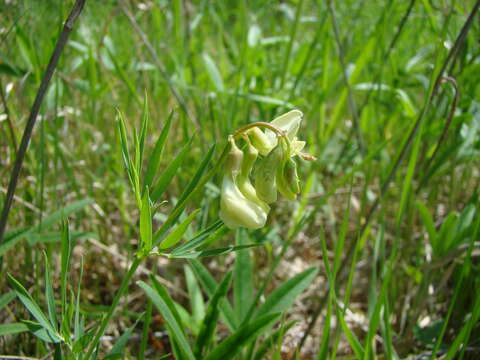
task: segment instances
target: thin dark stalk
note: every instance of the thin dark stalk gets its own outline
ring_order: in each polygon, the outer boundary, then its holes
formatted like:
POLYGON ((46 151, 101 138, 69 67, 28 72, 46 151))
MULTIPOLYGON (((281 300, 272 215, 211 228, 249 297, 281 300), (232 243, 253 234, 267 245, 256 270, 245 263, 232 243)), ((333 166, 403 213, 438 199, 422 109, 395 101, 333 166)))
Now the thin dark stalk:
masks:
MULTIPOLYGON (((443 74, 449 63, 456 55, 470 29, 474 18, 480 7, 480 0, 477 0, 458 36, 454 44, 443 63, 433 86, 432 90, 411 131, 398 157, 381 187, 379 195, 374 202, 368 212, 364 223, 360 230, 357 238, 361 239, 368 228, 375 212, 382 201, 392 180, 404 159, 414 140, 423 121, 425 115, 431 105, 433 99, 436 94, 441 83, 444 78, 443 74)), ((306 331, 297 348, 300 350, 314 325, 324 306, 328 295, 328 284, 325 290, 327 295, 323 295, 310 321, 306 331)), ((342 278, 347 265, 351 260, 358 242, 353 241, 347 250, 345 258, 342 262, 338 270, 339 278, 342 278)))
MULTIPOLYGON (((384 55, 380 68, 373 83, 376 84, 380 84, 382 80, 384 66, 389 58, 398 41, 407 21, 409 18, 415 4, 416 0, 410 0, 409 5, 398 26, 397 30, 389 45, 387 50, 384 55)), ((360 106, 358 110, 359 119, 365 107, 368 103, 373 93, 377 89, 374 87, 369 90, 363 102, 360 106)), ((352 131, 350 131, 348 138, 341 150, 337 159, 336 164, 338 164, 340 159, 342 158, 346 151, 352 135, 352 131)), ((380 89, 380 85, 378 88, 380 89)))
MULTIPOLYGON (((383 73, 383 69, 387 61, 396 45, 397 41, 398 41, 403 30, 410 16, 415 4, 416 0, 411 0, 408 7, 399 24, 398 28, 391 41, 388 48, 383 57, 383 60, 380 66, 380 69, 374 82, 374 84, 380 84, 382 79, 383 73)), ((361 114, 366 105, 369 101, 372 94, 375 90, 375 86, 369 90, 366 97, 359 110, 359 114, 361 114)))
POLYGON ((11 175, 3 208, 0 218, 0 243, 2 242, 7 222, 19 176, 29 143, 31 138, 38 114, 49 84, 59 60, 61 54, 68 40, 70 33, 72 32, 74 23, 82 11, 85 4, 86 0, 76 0, 74 5, 65 23, 49 62, 32 106, 16 157, 13 169, 11 175))
POLYGON ((421 182, 417 190, 423 187, 427 179, 428 171, 442 145, 446 138, 449 129, 453 119, 455 111, 457 107, 460 95, 460 91, 459 90, 458 85, 455 79, 449 76, 443 78, 442 82, 447 82, 451 83, 454 88, 455 92, 454 99, 451 105, 447 120, 442 131, 440 138, 439 138, 433 154, 428 160, 424 167, 424 177, 421 182))
POLYGON ((347 91, 348 103, 353 120, 353 126, 360 151, 363 153, 364 151, 364 146, 361 134, 359 119, 356 103, 354 99, 352 89, 348 77, 346 69, 345 55, 343 47, 341 42, 339 29, 337 21, 333 4, 333 0, 329 0, 327 3, 328 9, 332 22, 334 37, 337 44, 339 60, 341 65, 343 78, 347 91))

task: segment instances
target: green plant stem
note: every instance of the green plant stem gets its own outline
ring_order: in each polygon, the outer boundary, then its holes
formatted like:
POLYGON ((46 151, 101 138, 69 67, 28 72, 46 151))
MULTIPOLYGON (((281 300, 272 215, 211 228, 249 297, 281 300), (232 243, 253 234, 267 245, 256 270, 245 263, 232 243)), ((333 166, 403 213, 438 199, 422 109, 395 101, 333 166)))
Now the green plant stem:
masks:
POLYGON ((99 342, 101 337, 104 333, 108 324, 114 313, 118 305, 119 301, 124 294, 127 289, 131 279, 144 258, 135 257, 128 271, 123 279, 119 289, 117 291, 108 311, 106 316, 103 318, 99 328, 92 343, 91 344, 89 349, 85 358, 90 359, 92 354, 99 342))

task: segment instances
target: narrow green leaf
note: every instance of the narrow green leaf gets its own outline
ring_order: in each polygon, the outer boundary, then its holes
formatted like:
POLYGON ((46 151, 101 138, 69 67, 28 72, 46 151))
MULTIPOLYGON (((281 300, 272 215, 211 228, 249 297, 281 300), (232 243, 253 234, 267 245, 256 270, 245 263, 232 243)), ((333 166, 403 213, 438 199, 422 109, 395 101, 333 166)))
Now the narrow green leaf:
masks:
MULTIPOLYGON (((171 228, 183 211, 188 202, 205 184, 214 174, 223 160, 220 159, 210 173, 205 176, 205 178, 201 179, 205 170, 213 155, 215 146, 213 144, 209 151, 204 158, 198 168, 194 176, 183 192, 170 215, 158 231, 154 234, 154 245, 156 245, 163 235, 171 228)), ((227 153, 224 150, 222 157, 227 153)))
POLYGON ((146 254, 151 251, 153 245, 152 236, 153 236, 152 229, 152 222, 151 207, 149 195, 149 190, 147 186, 146 188, 143 197, 142 201, 142 205, 140 213, 140 236, 142 243, 141 247, 146 254))
POLYGON ((191 313, 191 320, 193 323, 192 329, 198 329, 200 325, 204 319, 205 315, 205 305, 202 293, 199 285, 192 271, 189 266, 184 266, 185 277, 189 298, 191 313))
POLYGON ((269 314, 260 316, 253 321, 241 327, 230 336, 217 346, 213 350, 209 355, 204 358, 204 360, 226 360, 234 358, 237 353, 241 350, 243 346, 253 339, 259 336, 272 327, 275 322, 277 321, 281 314, 279 313, 269 314))
POLYGON ((23 332, 29 331, 29 329, 24 323, 20 323, 16 323, 0 324, 0 336, 11 335, 23 332))
POLYGON ((255 353, 253 360, 258 360, 267 359, 268 357, 266 356, 268 352, 275 344, 279 343, 283 343, 284 336, 293 325, 295 325, 296 321, 291 321, 284 325, 283 325, 278 329, 273 332, 266 338, 262 341, 255 353))
POLYGON ((149 158, 144 179, 144 187, 151 187, 153 181, 158 170, 162 155, 165 143, 170 130, 171 125, 173 116, 173 110, 167 119, 167 120, 158 139, 155 144, 154 148, 149 158))
MULTIPOLYGON (((212 298, 215 292, 218 287, 217 283, 213 277, 205 267, 197 260, 192 260, 188 263, 190 263, 191 267, 201 284, 203 288, 209 297, 212 298)), ((219 307, 220 308, 221 314, 226 324, 231 331, 237 327, 236 322, 236 318, 232 308, 230 304, 227 299, 223 299, 225 300, 221 301, 219 307)))
POLYGON ((139 317, 134 324, 125 331, 117 340, 111 349, 107 354, 104 359, 107 360, 111 360, 119 358, 123 358, 124 352, 125 347, 133 332, 133 331, 138 323, 142 317, 139 317))
POLYGON ((432 247, 436 248, 436 245, 435 245, 437 237, 437 233, 435 227, 434 221, 426 205, 419 201, 416 202, 416 203, 419 214, 426 229, 429 236, 429 239, 432 244, 432 247))
POLYGON ((286 281, 271 293, 267 298, 264 304, 259 307, 256 313, 256 317, 275 312, 282 312, 291 306, 298 295, 304 291, 313 280, 318 272, 318 268, 312 267, 293 277, 286 281))
POLYGON ((32 315, 38 322, 40 326, 48 330, 49 334, 52 338, 51 340, 55 342, 55 338, 56 332, 54 328, 46 316, 42 311, 39 306, 28 292, 21 283, 17 281, 14 277, 9 274, 7 274, 8 283, 17 296, 24 305, 32 315))
POLYGON ((10 291, 0 296, 0 310, 2 309, 10 303, 16 296, 16 294, 12 291, 10 291))
POLYGON ((61 262, 60 284, 61 298, 62 313, 62 317, 65 321, 67 318, 67 286, 71 255, 72 248, 72 244, 68 222, 64 222, 62 232, 61 262))
POLYGON ((148 100, 148 97, 146 91, 145 92, 144 97, 144 101, 142 115, 142 116, 139 139, 139 154, 140 156, 139 161, 140 165, 140 169, 141 171, 143 161, 146 135, 148 130, 149 122, 148 100))
POLYGON ((128 141, 125 120, 121 111, 117 110, 116 119, 120 137, 120 141, 122 156, 124 163, 125 169, 126 169, 131 181, 132 181, 131 176, 131 163, 128 146, 128 141))
POLYGON ((84 199, 72 203, 66 206, 46 217, 42 221, 41 225, 40 225, 34 229, 38 231, 40 229, 44 230, 48 228, 71 215, 72 214, 81 210, 88 205, 94 202, 92 199, 84 199))
POLYGON ((23 322, 31 333, 43 341, 49 343, 58 343, 62 341, 62 339, 55 333, 50 331, 45 328, 40 324, 36 322, 24 320, 23 322))
POLYGON ((52 282, 51 277, 51 273, 47 255, 44 251, 45 265, 45 296, 47 301, 47 305, 49 317, 50 321, 55 329, 57 325, 57 319, 55 305, 55 301, 52 282))
POLYGON ((342 311, 338 305, 337 306, 337 316, 340 322, 343 331, 351 347, 355 354, 357 359, 363 359, 364 357, 364 350, 360 342, 356 336, 350 329, 347 324, 345 320, 344 315, 342 311))
POLYGON ((229 253, 253 247, 263 246, 263 244, 254 243, 256 244, 250 244, 239 246, 232 246, 214 249, 194 252, 190 252, 177 254, 172 254, 166 255, 170 258, 178 258, 193 259, 197 258, 224 255, 229 253))
POLYGON ((152 301, 149 299, 147 299, 146 308, 146 310, 143 322, 142 335, 140 345, 139 355, 138 356, 139 360, 144 360, 148 342, 149 340, 149 334, 150 327, 152 320, 152 301))
POLYGON ((115 68, 116 72, 121 80, 124 82, 133 98, 137 103, 137 104, 141 104, 142 103, 139 96, 137 92, 134 84, 117 60, 117 56, 111 52, 109 48, 105 47, 106 48, 109 55, 109 58, 113 64, 115 68))
POLYGON ((193 137, 183 146, 183 147, 172 162, 168 166, 161 174, 161 175, 157 182, 152 189, 151 195, 151 199, 153 202, 157 202, 163 194, 166 189, 182 164, 186 156, 190 150, 193 137))
POLYGON ((164 250, 175 246, 178 242, 182 240, 183 236, 188 228, 188 227, 200 210, 201 209, 196 209, 180 224, 172 230, 160 244, 159 247, 160 250, 164 250))
POLYGON ((4 237, 4 241, 0 244, 0 257, 2 257, 8 250, 12 248, 26 236, 32 229, 31 227, 26 227, 28 228, 17 229, 7 232, 4 237))
MULTIPOLYGON (((182 329, 182 327, 178 319, 174 314, 176 311, 174 307, 168 305, 164 298, 154 289, 147 284, 142 281, 139 281, 138 284, 145 292, 150 299, 160 312, 168 325, 171 331, 171 335, 178 343, 183 353, 187 359, 192 360, 196 360, 186 337, 182 329)), ((161 287, 161 283, 157 285, 161 287)))
POLYGON ((73 344, 72 349, 73 353, 76 354, 80 353, 87 349, 89 345, 97 330, 96 326, 80 336, 73 344))
POLYGON ((79 276, 76 297, 75 309, 74 322, 74 338, 75 340, 79 339, 83 336, 84 332, 84 324, 80 317, 80 307, 81 289, 81 285, 83 277, 83 271, 84 267, 83 256, 81 257, 80 266, 80 274, 79 276))
MULTIPOLYGON (((137 130, 134 127, 133 130, 134 150, 134 170, 135 168, 137 174, 141 174, 141 163, 140 159, 141 157, 140 142, 137 130)), ((135 188, 133 189, 137 190, 140 188, 136 186, 138 182, 135 182, 135 188)))
POLYGON ((220 229, 224 229, 222 220, 215 221, 216 222, 204 229, 196 235, 189 241, 173 250, 172 254, 176 254, 175 255, 188 252, 189 251, 194 250, 200 247, 209 242, 211 235, 215 236, 216 231, 220 229))
POLYGON ((208 74, 217 91, 223 92, 225 89, 223 81, 220 72, 217 67, 215 63, 211 57, 207 54, 205 52, 202 56, 208 74))
POLYGON ((208 304, 206 314, 195 343, 194 354, 200 359, 202 356, 203 349, 208 348, 213 339, 214 333, 217 323, 220 310, 219 304, 221 299, 225 297, 231 285, 232 275, 230 271, 224 278, 215 291, 208 304))
POLYGON ((187 186, 184 190, 177 203, 175 207, 177 209, 183 206, 199 188, 198 186, 201 179, 205 171, 213 156, 216 145, 213 144, 203 159, 198 168, 194 176, 187 186))
POLYGON ((31 234, 35 232, 42 231, 46 230, 63 219, 68 217, 70 215, 81 210, 86 206, 92 203, 94 201, 90 199, 82 199, 84 200, 77 201, 64 207, 57 211, 56 211, 45 217, 40 225, 28 228, 16 229, 8 232, 5 236, 5 240, 0 246, 0 257, 4 255, 8 250, 12 248, 20 241, 31 234))
MULTIPOLYGON (((234 301, 240 323, 241 323, 248 312, 254 297, 253 292, 254 287, 253 284, 253 267, 249 252, 246 248, 245 250, 237 251, 234 268, 234 301)), ((248 235, 245 229, 238 229, 236 236, 236 240, 237 246, 247 245, 247 237, 248 235)))
POLYGON ((11 76, 20 77, 26 74, 26 70, 20 68, 11 64, 5 63, 7 62, 4 62, 0 63, 0 74, 3 74, 11 76))

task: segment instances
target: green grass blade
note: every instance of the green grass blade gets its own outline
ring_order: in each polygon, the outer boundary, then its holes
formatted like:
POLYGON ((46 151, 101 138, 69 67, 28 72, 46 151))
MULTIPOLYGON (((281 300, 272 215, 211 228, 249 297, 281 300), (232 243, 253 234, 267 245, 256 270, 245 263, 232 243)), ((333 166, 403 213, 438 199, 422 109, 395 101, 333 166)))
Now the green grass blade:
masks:
POLYGON ((139 317, 134 324, 125 331, 117 340, 111 349, 107 354, 104 359, 107 360, 122 359, 124 356, 125 347, 128 341, 132 335, 133 331, 138 323, 142 318, 143 317, 139 317))
POLYGON ((281 312, 289 308, 293 303, 298 295, 303 292, 314 279, 318 271, 318 268, 313 267, 300 273, 286 281, 276 289, 266 298, 265 302, 258 309, 255 316, 258 317, 275 312, 281 312))
POLYGON ((205 316, 200 328, 199 334, 198 334, 194 348, 194 353, 198 359, 202 358, 202 354, 204 349, 209 347, 212 342, 220 311, 219 302, 226 296, 231 284, 232 274, 230 271, 224 278, 215 291, 208 304, 205 316))
POLYGON ((159 136, 151 153, 147 165, 144 180, 144 187, 151 187, 156 174, 159 168, 159 165, 161 160, 167 137, 169 133, 172 121, 173 115, 173 110, 167 119, 159 136))
POLYGON ((2 309, 10 303, 16 296, 15 292, 11 291, 0 296, 0 310, 2 309))
POLYGON ((23 286, 20 282, 17 281, 14 277, 7 273, 7 279, 10 286, 20 300, 32 315, 38 322, 40 326, 46 330, 51 341, 56 343, 58 340, 58 336, 56 336, 56 332, 53 325, 50 322, 37 303, 23 286))
POLYGON ((164 250, 172 247, 182 240, 183 237, 189 226, 200 210, 201 209, 196 209, 181 223, 171 231, 161 243, 160 242, 159 249, 164 250))
POLYGON ((52 282, 50 268, 47 255, 44 251, 45 267, 45 296, 47 301, 47 305, 50 322, 55 329, 57 325, 57 319, 55 305, 55 301, 52 282))
POLYGON ((144 97, 144 101, 142 113, 140 130, 139 139, 139 172, 141 172, 143 161, 145 146, 146 137, 149 125, 148 97, 146 91, 145 92, 144 97))
POLYGON ((246 249, 253 247, 263 246, 263 244, 254 243, 256 244, 249 244, 238 246, 230 246, 226 247, 207 250, 201 251, 191 252, 176 254, 169 254, 168 257, 171 258, 178 258, 193 259, 197 258, 206 257, 216 256, 228 254, 228 253, 246 249))
POLYGON ((202 293, 199 285, 197 280, 190 267, 186 265, 184 267, 185 277, 189 298, 191 313, 191 321, 193 322, 192 327, 196 330, 198 329, 204 319, 205 315, 205 305, 202 293))
POLYGON ((214 223, 201 231, 196 235, 189 241, 173 250, 172 254, 176 255, 189 252, 198 248, 210 242, 210 238, 213 236, 214 238, 218 232, 224 229, 222 221, 219 220, 214 223))
POLYGON ((72 214, 81 210, 85 207, 94 201, 90 199, 84 199, 79 201, 74 202, 64 207, 59 210, 54 212, 42 219, 41 225, 27 228, 17 229, 10 231, 5 235, 5 239, 0 246, 0 257, 4 255, 7 251, 14 247, 17 243, 26 237, 35 232, 47 230, 47 229, 56 224, 63 219, 66 218, 72 214))
POLYGON ((62 338, 58 337, 60 336, 48 330, 40 324, 36 322, 24 320, 23 322, 28 328, 31 333, 43 341, 47 343, 58 343, 62 341, 62 338))
POLYGON ((339 305, 337 303, 337 318, 338 318, 345 336, 351 347, 357 359, 362 359, 364 358, 364 354, 365 352, 360 342, 357 337, 350 329, 347 324, 345 320, 343 311, 341 310, 339 305))
POLYGON ((278 320, 281 314, 277 313, 261 315, 253 321, 237 329, 234 333, 213 349, 211 353, 203 359, 206 360, 226 360, 234 358, 244 345, 262 334, 272 327, 274 323, 278 320))
POLYGON ((210 148, 197 169, 195 174, 192 179, 186 187, 182 193, 175 207, 176 209, 180 208, 185 205, 188 199, 192 197, 199 188, 200 181, 204 174, 213 156, 216 146, 214 143, 210 148))
POLYGON ((151 250, 153 246, 153 242, 152 221, 151 207, 148 187, 147 186, 143 195, 142 204, 140 211, 140 238, 142 243, 141 247, 144 253, 144 254, 148 254, 151 250))
POLYGON ((222 77, 219 70, 214 61, 208 54, 204 53, 202 56, 205 67, 208 74, 216 90, 222 93, 225 89, 222 77))
POLYGON ((193 136, 183 147, 175 158, 161 174, 161 175, 157 182, 152 189, 151 198, 153 202, 157 202, 163 194, 174 177, 177 173, 185 158, 191 148, 191 144, 193 140, 193 136))
POLYGON ((255 353, 253 360, 258 360, 267 359, 267 353, 275 344, 279 343, 283 340, 285 335, 291 327, 292 328, 296 323, 296 321, 290 321, 290 322, 282 326, 278 329, 274 331, 267 337, 262 341, 255 353))
MULTIPOLYGON (((217 283, 213 277, 205 267, 197 260, 190 260, 189 262, 194 272, 203 288, 209 297, 212 298, 215 292, 218 287, 217 283)), ((222 317, 230 330, 234 330, 237 326, 236 317, 230 304, 227 299, 222 300, 219 306, 222 317)))
MULTIPOLYGON (((253 289, 254 289, 253 272, 253 266, 249 251, 246 249, 237 252, 234 267, 234 302, 239 321, 242 322, 247 313, 254 298, 253 289)), ((243 229, 238 229, 236 239, 237 246, 247 245, 247 239, 248 233, 243 229)))
MULTIPOLYGON (((72 246, 72 242, 70 234, 69 226, 68 222, 64 222, 62 232, 61 262, 60 285, 61 298, 62 316, 62 324, 69 319, 68 318, 67 306, 68 278, 70 265, 72 246)), ((62 326, 66 332, 70 331, 68 326, 62 326)), ((69 335, 68 333, 63 335, 69 335)))
POLYGON ((6 324, 0 324, 0 336, 11 335, 15 334, 29 331, 29 328, 23 323, 10 323, 6 324))
POLYGON ((171 330, 171 335, 174 341, 176 341, 180 347, 183 354, 190 360, 196 360, 183 330, 177 313, 172 301, 164 290, 159 293, 158 289, 163 289, 162 285, 158 283, 156 284, 155 289, 142 281, 139 281, 138 284, 145 292, 160 312, 171 330))

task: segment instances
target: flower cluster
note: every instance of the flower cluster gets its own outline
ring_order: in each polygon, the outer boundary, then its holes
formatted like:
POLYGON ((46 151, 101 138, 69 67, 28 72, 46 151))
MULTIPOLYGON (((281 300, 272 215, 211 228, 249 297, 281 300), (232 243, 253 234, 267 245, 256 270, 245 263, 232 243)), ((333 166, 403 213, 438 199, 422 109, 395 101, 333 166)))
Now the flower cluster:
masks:
POLYGON ((305 141, 299 141, 296 136, 303 114, 297 110, 293 110, 267 123, 260 122, 250 124, 238 130, 234 134, 229 136, 228 143, 229 148, 226 161, 224 177, 221 188, 220 211, 220 217, 227 227, 234 229, 240 227, 245 227, 251 229, 258 229, 265 225, 270 208, 269 204, 276 202, 278 192, 287 199, 294 200, 300 191, 299 179, 297 173, 297 167, 294 157, 299 156, 307 160, 313 160, 312 156, 300 152, 305 145, 305 141), (237 145, 236 140, 242 139, 245 144, 242 151, 237 145))

